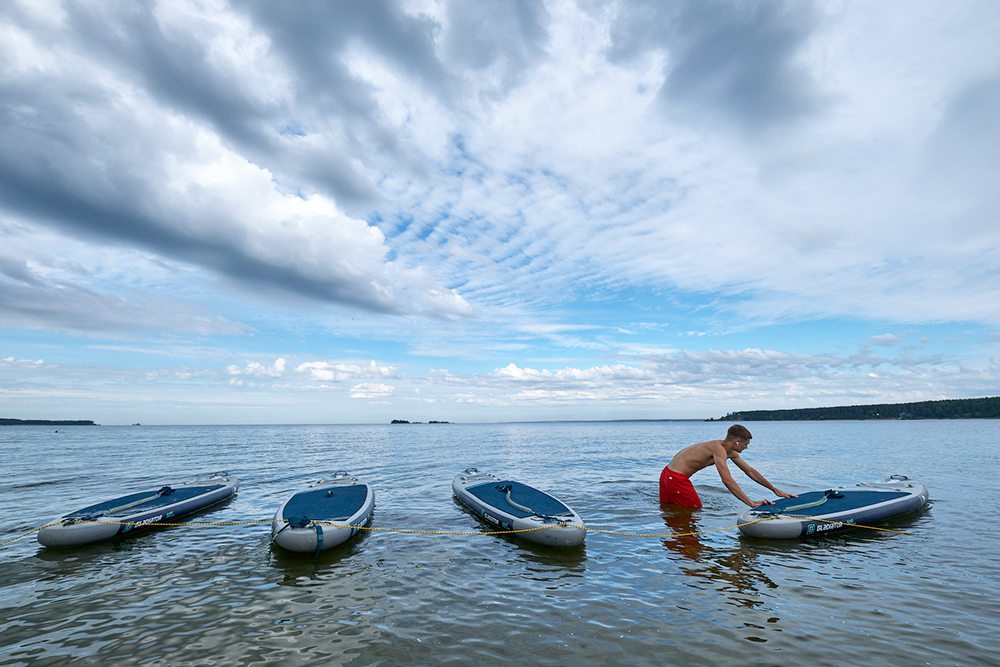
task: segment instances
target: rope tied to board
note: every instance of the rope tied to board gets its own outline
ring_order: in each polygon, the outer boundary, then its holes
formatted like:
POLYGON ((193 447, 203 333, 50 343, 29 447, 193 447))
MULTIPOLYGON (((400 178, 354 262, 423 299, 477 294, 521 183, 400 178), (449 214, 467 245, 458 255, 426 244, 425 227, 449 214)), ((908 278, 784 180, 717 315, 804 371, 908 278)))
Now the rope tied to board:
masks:
MULTIPOLYGON (((269 543, 274 543, 279 534, 288 528, 302 529, 311 526, 315 529, 317 540, 317 545, 314 557, 318 557, 323 549, 324 535, 322 526, 323 522, 312 520, 305 516, 295 516, 285 519, 285 524, 272 537, 269 543)), ((340 527, 335 524, 328 524, 329 526, 340 527)))

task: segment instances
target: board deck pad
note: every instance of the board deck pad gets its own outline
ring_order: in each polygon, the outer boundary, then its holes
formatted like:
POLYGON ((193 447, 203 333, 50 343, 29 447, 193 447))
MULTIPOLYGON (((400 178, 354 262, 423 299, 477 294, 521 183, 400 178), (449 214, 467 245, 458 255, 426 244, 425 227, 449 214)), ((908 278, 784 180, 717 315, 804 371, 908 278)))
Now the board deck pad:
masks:
POLYGON ((490 482, 480 485, 467 487, 465 490, 487 504, 496 507, 511 515, 521 518, 537 515, 549 516, 572 515, 572 511, 562 503, 551 496, 532 487, 515 481, 506 480, 498 482, 490 482), (524 511, 510 504, 507 500, 507 492, 500 489, 509 485, 511 487, 510 494, 512 500, 520 505, 531 508, 534 513, 524 511))
POLYGON ((314 490, 297 493, 287 502, 282 513, 282 518, 286 520, 293 517, 304 517, 314 520, 347 520, 362 507, 367 497, 367 486, 363 484, 353 484, 355 485, 326 487, 314 490))
POLYGON ((818 491, 804 493, 795 498, 782 498, 775 501, 773 505, 760 506, 758 510, 793 516, 812 516, 844 512, 858 509, 882 502, 896 499, 908 495, 907 492, 858 490, 838 490, 844 497, 828 497, 824 503, 813 507, 796 510, 787 509, 818 501, 828 492, 818 491))
MULTIPOLYGON (((161 495, 141 504, 129 506, 126 510, 117 513, 135 514, 142 511, 172 504, 211 492, 224 486, 224 484, 204 486, 185 486, 171 487, 172 491, 166 495, 161 495)), ((147 491, 128 495, 84 508, 73 512, 64 518, 78 518, 92 516, 108 515, 109 510, 133 503, 147 497, 157 494, 159 490, 147 490, 147 491)))

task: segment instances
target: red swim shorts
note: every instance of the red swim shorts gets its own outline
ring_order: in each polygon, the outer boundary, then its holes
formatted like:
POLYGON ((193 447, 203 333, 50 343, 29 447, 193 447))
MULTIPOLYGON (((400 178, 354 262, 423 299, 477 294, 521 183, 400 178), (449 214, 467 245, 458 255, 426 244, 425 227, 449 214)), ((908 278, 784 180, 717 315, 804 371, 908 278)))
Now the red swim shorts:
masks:
POLYGON ((668 467, 664 467, 659 480, 659 494, 661 503, 668 503, 684 507, 691 507, 698 508, 702 507, 701 501, 688 476, 674 471, 668 467))

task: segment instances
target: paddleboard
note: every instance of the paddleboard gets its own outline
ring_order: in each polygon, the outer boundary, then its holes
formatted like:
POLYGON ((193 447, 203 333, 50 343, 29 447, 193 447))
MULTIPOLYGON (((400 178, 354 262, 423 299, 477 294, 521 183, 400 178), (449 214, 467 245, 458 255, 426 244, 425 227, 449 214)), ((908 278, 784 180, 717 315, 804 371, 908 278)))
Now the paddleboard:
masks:
POLYGON ((328 478, 321 479, 294 494, 280 506, 274 516, 271 529, 272 541, 290 551, 317 554, 342 543, 358 532, 358 528, 370 520, 374 507, 374 493, 372 487, 343 471, 338 471, 328 478))
POLYGON ((804 493, 795 498, 781 498, 772 505, 764 505, 744 511, 738 519, 740 531, 746 535, 768 538, 795 538, 839 533, 859 526, 870 526, 876 522, 920 509, 928 502, 928 492, 921 483, 901 475, 894 475, 875 483, 866 483, 804 493))
POLYGON ((479 517, 498 529, 506 531, 530 531, 514 533, 519 537, 544 545, 558 547, 573 547, 584 542, 586 532, 582 519, 575 511, 551 495, 525 484, 511 480, 502 480, 488 473, 480 473, 476 468, 469 468, 455 477, 453 481, 453 491, 456 497, 479 517))
POLYGON ((172 486, 167 485, 118 497, 114 499, 91 505, 61 517, 58 524, 42 528, 37 534, 38 541, 45 547, 66 547, 86 544, 132 533, 138 530, 161 523, 172 523, 184 516, 224 500, 236 494, 239 484, 225 472, 220 472, 172 486))

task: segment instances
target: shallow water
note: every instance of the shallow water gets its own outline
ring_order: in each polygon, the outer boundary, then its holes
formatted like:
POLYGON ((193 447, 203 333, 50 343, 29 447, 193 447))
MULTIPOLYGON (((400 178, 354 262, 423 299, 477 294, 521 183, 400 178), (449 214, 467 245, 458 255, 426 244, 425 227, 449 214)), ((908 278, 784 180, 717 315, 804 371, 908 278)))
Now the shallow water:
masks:
MULTIPOLYGON (((692 478, 705 504, 704 510, 660 509, 655 480, 672 453, 688 443, 723 436, 727 423, 668 422, 229 427, 59 427, 0 427, 0 505, 5 511, 0 541, 17 536, 89 503, 211 471, 227 470, 242 480, 238 497, 191 518, 189 525, 149 530, 128 538, 69 551, 43 549, 31 535, 0 547, 0 665, 97 664, 229 665, 233 664, 336 665, 462 664, 481 659, 563 665, 995 665, 1000 625, 999 541, 994 525, 1000 503, 996 421, 749 423, 755 437, 744 458, 781 488, 795 492, 903 474, 921 480, 931 492, 929 508, 883 525, 899 532, 860 531, 800 541, 766 541, 743 537, 732 527, 742 507, 709 469, 692 478), (368 531, 317 559, 287 555, 268 545, 269 524, 195 525, 269 519, 282 500, 313 478, 342 468, 373 483, 377 495, 373 528, 475 533, 467 536, 368 531), (451 498, 450 479, 468 465, 539 486, 575 508, 592 529, 666 535, 654 538, 591 533, 581 548, 560 551, 531 545, 512 537, 494 535, 451 498), (694 536, 669 535, 718 529, 694 536)), ((767 495, 734 468, 735 477, 753 498, 767 495)))

